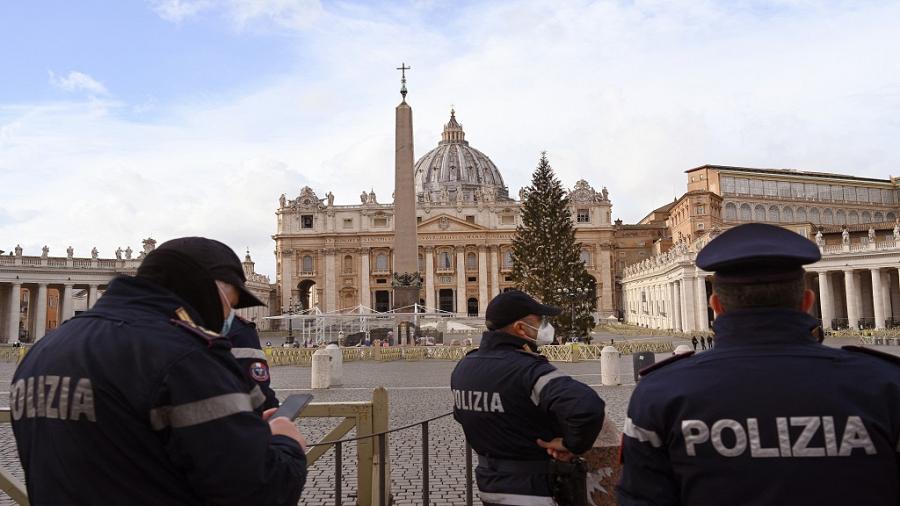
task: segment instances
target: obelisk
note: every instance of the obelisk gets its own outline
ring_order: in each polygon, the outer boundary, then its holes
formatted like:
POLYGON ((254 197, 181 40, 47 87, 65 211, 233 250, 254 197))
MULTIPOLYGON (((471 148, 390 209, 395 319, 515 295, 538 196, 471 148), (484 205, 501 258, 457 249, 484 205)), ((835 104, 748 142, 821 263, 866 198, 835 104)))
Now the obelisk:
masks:
POLYGON ((421 278, 418 272, 416 225, 416 201, 414 175, 413 135, 412 126, 412 111, 405 99, 407 93, 405 71, 411 69, 403 63, 399 69, 402 73, 401 82, 402 102, 395 109, 395 180, 394 203, 394 235, 393 248, 394 258, 392 282, 393 292, 393 308, 395 312, 395 343, 400 344, 413 344, 414 330, 411 325, 421 286, 421 278))

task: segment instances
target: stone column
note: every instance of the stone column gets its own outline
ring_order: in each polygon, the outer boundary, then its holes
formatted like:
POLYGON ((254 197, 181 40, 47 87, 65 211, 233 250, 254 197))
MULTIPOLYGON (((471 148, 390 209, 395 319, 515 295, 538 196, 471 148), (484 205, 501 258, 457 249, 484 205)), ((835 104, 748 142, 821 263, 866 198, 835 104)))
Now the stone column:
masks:
POLYGON ((61 305, 60 310, 60 324, 64 321, 74 316, 73 286, 70 282, 64 285, 64 286, 60 302, 61 305))
POLYGON ((19 340, 19 329, 21 306, 21 283, 12 283, 10 286, 9 304, 7 309, 8 313, 7 327, 6 332, 7 342, 14 342, 19 340))
POLYGON ((698 306, 696 311, 697 323, 698 324, 697 329, 700 331, 705 331, 709 330, 708 310, 708 300, 706 294, 706 278, 704 274, 701 274, 697 276, 696 289, 697 302, 698 306))
POLYGON ((295 257, 292 251, 281 251, 281 307, 276 309, 280 312, 283 308, 286 312, 290 304, 293 290, 296 288, 294 281, 295 257))
POLYGON ((436 311, 436 305, 435 301, 436 295, 436 288, 434 280, 434 248, 431 246, 425 246, 425 293, 426 291, 425 303, 428 312, 432 312, 436 311))
POLYGON ((98 285, 94 284, 90 284, 88 288, 87 309, 91 309, 97 301, 98 297, 98 285))
POLYGON ((362 248, 359 250, 360 258, 360 304, 368 309, 372 307, 371 299, 370 276, 370 252, 369 248, 362 248))
POLYGON ((34 332, 34 341, 38 340, 44 336, 46 332, 47 308, 47 283, 39 283, 37 286, 36 296, 34 299, 34 309, 33 316, 34 320, 33 324, 34 332))
POLYGON ((675 293, 674 295, 675 286, 674 282, 668 282, 667 285, 667 296, 668 300, 667 305, 667 315, 668 319, 667 324, 668 328, 674 330, 675 328, 675 314, 674 307, 675 293))
POLYGON ((884 317, 886 320, 893 319, 893 313, 891 301, 891 279, 889 271, 881 271, 882 283, 882 299, 884 310, 884 317))
POLYGON ((491 287, 490 298, 494 297, 500 293, 500 283, 499 279, 500 272, 499 253, 498 246, 490 246, 491 272, 491 287))
POLYGON ((325 312, 331 312, 337 310, 337 293, 336 274, 335 249, 324 250, 325 258, 325 271, 324 275, 325 283, 325 312))
POLYGON ((673 283, 673 314, 675 323, 674 324, 674 330, 678 331, 682 331, 681 303, 680 282, 677 281, 673 283))
POLYGON ((456 312, 457 316, 464 316, 467 314, 466 293, 465 253, 465 247, 457 247, 455 251, 456 259, 456 276, 457 280, 456 303, 456 312))
POLYGON ((487 281, 487 254, 486 247, 482 245, 483 246, 479 246, 478 261, 478 272, 479 294, 479 316, 484 317, 486 307, 489 301, 487 281))
POLYGON ((597 305, 597 310, 603 318, 614 313, 614 292, 615 284, 613 280, 612 263, 612 252, 608 246, 601 246, 598 252, 600 259, 598 268, 602 287, 600 291, 600 299, 597 305))
POLYGON ((856 284, 856 280, 853 270, 845 270, 844 275, 848 323, 850 329, 854 329, 858 328, 859 313, 858 312, 858 300, 856 284))
POLYGON ((884 303, 881 271, 877 268, 873 268, 871 271, 873 299, 873 308, 876 329, 885 329, 885 324, 884 303))
POLYGON ((832 288, 828 272, 818 272, 819 286, 820 309, 822 317, 822 328, 828 330, 832 329, 832 321, 834 317, 832 288))

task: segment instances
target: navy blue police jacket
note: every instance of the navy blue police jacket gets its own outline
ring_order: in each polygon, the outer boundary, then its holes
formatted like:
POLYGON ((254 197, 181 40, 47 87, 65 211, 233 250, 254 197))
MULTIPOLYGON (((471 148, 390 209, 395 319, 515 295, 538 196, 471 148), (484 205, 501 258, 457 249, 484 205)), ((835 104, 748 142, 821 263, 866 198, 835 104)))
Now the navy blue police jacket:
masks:
POLYGON ((268 505, 297 504, 306 476, 306 458, 299 444, 286 436, 272 435, 269 426, 253 410, 266 400, 258 387, 249 383, 231 353, 229 342, 184 320, 199 321, 196 314, 179 297, 151 282, 137 278, 116 278, 93 308, 69 320, 35 344, 15 371, 10 397, 12 424, 31 505, 115 504, 148 505, 240 504, 268 505))
MULTIPOLYGON (((479 456, 494 459, 530 462, 550 462, 546 450, 538 446, 536 441, 562 437, 565 447, 575 453, 582 453, 591 448, 601 429, 604 418, 604 402, 593 389, 561 372, 540 355, 523 350, 523 339, 498 331, 489 331, 484 334, 478 349, 468 354, 458 363, 451 376, 451 387, 454 398, 454 417, 462 426, 467 440, 479 456)), ((550 480, 546 474, 525 475, 508 473, 480 464, 476 469, 476 479, 483 501, 490 503, 520 504, 516 499, 528 504, 542 504, 540 497, 547 499, 552 495, 550 480), (523 496, 539 496, 533 500, 523 496)))
POLYGON ((636 387, 629 404, 622 447, 624 466, 617 492, 619 505, 751 505, 790 504, 841 505, 849 504, 900 505, 900 467, 898 463, 900 432, 900 367, 891 356, 874 356, 867 351, 835 349, 818 343, 809 333, 819 322, 805 313, 790 310, 754 309, 724 313, 715 319, 715 347, 710 351, 683 358, 676 358, 646 375, 636 387))
POLYGON ((279 402, 270 385, 270 371, 266 356, 261 347, 259 337, 255 323, 246 320, 235 315, 231 328, 226 336, 232 344, 231 352, 242 369, 248 380, 257 385, 265 396, 265 402, 256 410, 260 413, 265 410, 279 406, 279 402))

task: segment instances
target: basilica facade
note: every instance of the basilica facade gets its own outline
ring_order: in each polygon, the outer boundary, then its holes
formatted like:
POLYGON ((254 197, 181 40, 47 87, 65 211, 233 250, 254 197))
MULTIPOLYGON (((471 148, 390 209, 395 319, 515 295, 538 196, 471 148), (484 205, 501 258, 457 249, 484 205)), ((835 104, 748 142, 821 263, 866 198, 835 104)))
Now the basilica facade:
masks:
MULTIPOLYGON (((442 312, 465 316, 483 316, 488 301, 503 290, 513 287, 511 245, 519 220, 520 199, 511 194, 499 169, 487 155, 470 145, 453 111, 437 146, 415 162, 418 269, 423 279, 419 303, 427 312, 442 312)), ((323 312, 388 311, 393 305, 392 273, 394 205, 380 202, 374 192, 361 192, 358 204, 336 204, 331 191, 320 197, 312 188, 304 187, 292 199, 282 194, 277 211, 276 254, 276 296, 283 312, 317 308, 323 312)), ((615 314, 620 306, 615 280, 625 265, 651 255, 653 242, 665 234, 665 224, 624 225, 611 221, 612 203, 605 187, 598 190, 582 179, 569 191, 572 217, 586 268, 593 280, 599 318, 615 314)))

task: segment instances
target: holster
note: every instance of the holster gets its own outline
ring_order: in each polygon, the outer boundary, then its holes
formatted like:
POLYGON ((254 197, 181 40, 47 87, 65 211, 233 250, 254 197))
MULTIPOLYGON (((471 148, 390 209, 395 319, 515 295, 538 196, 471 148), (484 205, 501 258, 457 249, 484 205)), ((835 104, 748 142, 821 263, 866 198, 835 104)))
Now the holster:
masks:
POLYGON ((584 459, 577 457, 568 462, 552 461, 549 466, 553 482, 554 498, 559 506, 589 506, 586 478, 589 467, 584 459))

